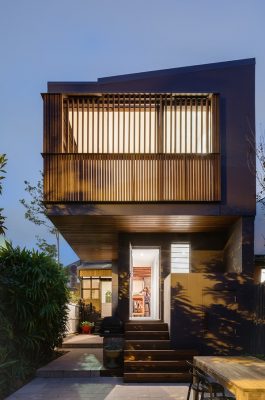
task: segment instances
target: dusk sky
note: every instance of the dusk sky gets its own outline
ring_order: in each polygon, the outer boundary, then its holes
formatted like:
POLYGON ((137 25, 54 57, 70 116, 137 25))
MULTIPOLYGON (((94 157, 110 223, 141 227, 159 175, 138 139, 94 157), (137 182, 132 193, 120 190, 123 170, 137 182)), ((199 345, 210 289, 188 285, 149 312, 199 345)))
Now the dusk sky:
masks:
MULTIPOLYGON (((4 192, 0 202, 6 216, 7 236, 14 244, 33 248, 36 242, 35 235, 45 236, 45 232, 25 220, 23 207, 18 200, 25 197, 24 180, 36 183, 40 176, 39 172, 42 168, 42 101, 40 93, 47 91, 47 81, 93 81, 100 77, 232 60, 256 57, 256 129, 258 137, 265 128, 265 2, 261 0, 200 0, 99 0, 0 0, 0 47, 1 51, 0 72, 0 153, 6 153, 8 158, 7 173, 4 183, 4 192)), ((265 253, 262 233, 265 233, 264 216, 260 212, 256 232, 256 253, 265 253)), ((64 241, 61 260, 65 264, 74 261, 78 258, 64 241)))

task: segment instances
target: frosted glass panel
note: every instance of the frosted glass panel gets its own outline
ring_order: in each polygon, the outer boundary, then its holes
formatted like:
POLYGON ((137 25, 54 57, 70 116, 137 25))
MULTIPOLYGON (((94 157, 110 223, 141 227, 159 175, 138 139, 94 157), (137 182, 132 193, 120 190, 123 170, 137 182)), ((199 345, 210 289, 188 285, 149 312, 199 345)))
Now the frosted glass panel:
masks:
POLYGON ((174 243, 172 244, 171 245, 171 273, 186 273, 190 272, 190 247, 189 243, 174 243))

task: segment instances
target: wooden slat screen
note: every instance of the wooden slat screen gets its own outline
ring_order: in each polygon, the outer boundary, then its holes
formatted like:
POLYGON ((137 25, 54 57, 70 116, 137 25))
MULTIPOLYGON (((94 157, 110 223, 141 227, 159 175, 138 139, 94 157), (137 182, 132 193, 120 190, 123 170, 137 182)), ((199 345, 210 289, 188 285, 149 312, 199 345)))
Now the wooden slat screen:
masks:
POLYGON ((126 202, 179 201, 216 201, 220 199, 220 158, 219 154, 203 155, 177 155, 165 154, 133 155, 129 154, 119 155, 110 154, 106 155, 66 154, 51 155, 44 155, 45 165, 44 181, 45 189, 45 202, 126 202))
POLYGON ((44 153, 52 153, 61 152, 62 148, 61 144, 61 140, 63 128, 63 98, 61 94, 43 94, 44 106, 44 141, 43 145, 44 153))
POLYGON ((141 202, 164 201, 219 201, 221 196, 220 189, 220 162, 218 106, 218 96, 213 94, 195 95, 159 94, 114 94, 74 96, 64 96, 60 94, 44 94, 44 197, 46 202, 141 202))
POLYGON ((141 153, 145 154, 156 153, 214 153, 219 151, 217 137, 216 116, 213 116, 213 110, 216 114, 216 96, 211 94, 198 96, 165 94, 107 94, 100 96, 72 96, 64 98, 64 127, 62 141, 62 153, 117 153, 121 154, 128 153, 141 153))

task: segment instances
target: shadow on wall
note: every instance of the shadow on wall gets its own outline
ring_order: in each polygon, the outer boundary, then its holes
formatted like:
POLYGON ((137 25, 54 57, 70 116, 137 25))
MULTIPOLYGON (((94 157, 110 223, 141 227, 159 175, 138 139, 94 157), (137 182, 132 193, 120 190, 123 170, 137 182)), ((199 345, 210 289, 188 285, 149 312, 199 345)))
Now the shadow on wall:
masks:
POLYGON ((200 354, 220 354, 224 355, 233 354, 238 354, 244 352, 251 352, 252 344, 251 342, 253 329, 253 296, 254 288, 253 281, 248 275, 238 274, 172 274, 171 320, 171 330, 172 344, 174 348, 194 348, 198 350, 200 354))

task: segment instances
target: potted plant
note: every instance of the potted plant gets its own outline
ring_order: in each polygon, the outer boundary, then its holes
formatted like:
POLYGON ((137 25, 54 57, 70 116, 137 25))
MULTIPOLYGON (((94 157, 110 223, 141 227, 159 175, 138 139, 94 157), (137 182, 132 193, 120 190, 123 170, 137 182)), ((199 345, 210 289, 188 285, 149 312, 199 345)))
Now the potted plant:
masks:
POLYGON ((120 342, 112 341, 105 345, 104 348, 104 352, 105 366, 108 368, 112 369, 116 368, 120 368, 122 367, 123 353, 123 348, 120 342))
POLYGON ((80 324, 80 325, 82 332, 83 333, 87 334, 91 333, 92 327, 94 327, 94 322, 84 321, 83 320, 80 324))

